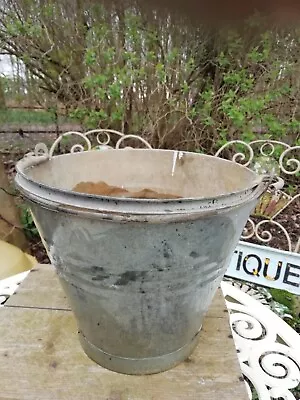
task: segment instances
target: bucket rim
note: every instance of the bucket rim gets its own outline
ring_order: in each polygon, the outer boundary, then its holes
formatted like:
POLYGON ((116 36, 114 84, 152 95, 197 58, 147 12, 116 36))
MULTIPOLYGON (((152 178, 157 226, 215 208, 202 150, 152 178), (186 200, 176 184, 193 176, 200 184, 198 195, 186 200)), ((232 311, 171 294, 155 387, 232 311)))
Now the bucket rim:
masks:
MULTIPOLYGON (((19 161, 16 166, 17 172, 15 179, 16 185, 24 198, 39 203, 45 207, 58 210, 63 206, 74 210, 99 213, 100 212, 113 215, 117 213, 121 215, 136 215, 141 217, 147 215, 167 215, 195 213, 222 210, 241 205, 248 202, 255 197, 256 199, 267 189, 268 183, 264 176, 260 176, 248 168, 236 163, 237 168, 244 168, 252 174, 253 178, 248 187, 240 190, 228 193, 222 193, 216 196, 208 197, 186 197, 175 199, 141 199, 126 197, 118 197, 98 195, 76 192, 66 189, 57 188, 37 181, 33 179, 26 174, 26 170, 48 161, 55 157, 68 157, 72 155, 81 155, 89 152, 84 152, 60 155, 53 157, 49 160, 49 156, 32 156, 26 157, 19 161)), ((120 149, 107 151, 136 151, 176 152, 173 150, 156 149, 150 150, 146 149, 120 149)), ((205 155, 200 153, 188 152, 181 152, 204 157, 215 158, 215 156, 205 155)), ((232 163, 231 161, 218 158, 218 161, 232 163)))
MULTIPOLYGON (((257 174, 249 168, 239 163, 233 163, 239 168, 246 170, 253 175, 253 180, 247 188, 227 193, 222 193, 216 196, 203 196, 187 197, 164 199, 157 199, 135 198, 116 196, 110 196, 76 192, 72 190, 58 188, 38 181, 33 179, 26 174, 25 171, 41 164, 42 163, 51 161, 53 159, 80 155, 87 153, 95 153, 95 150, 89 150, 87 151, 79 152, 56 155, 50 158, 43 156, 38 157, 36 156, 28 157, 26 156, 17 162, 16 167, 17 174, 20 174, 26 181, 39 186, 37 187, 58 192, 71 196, 75 195, 81 198, 105 199, 106 200, 119 201, 125 203, 152 203, 163 204, 180 202, 178 203, 197 201, 212 201, 218 198, 224 198, 229 196, 238 195, 252 189, 262 182, 263 177, 257 174)), ((221 158, 211 155, 188 151, 182 151, 166 149, 125 149, 101 150, 106 151, 122 152, 126 151, 141 152, 150 151, 154 152, 175 153, 180 153, 194 155, 205 158, 216 159, 228 164, 232 164, 233 161, 221 158)))

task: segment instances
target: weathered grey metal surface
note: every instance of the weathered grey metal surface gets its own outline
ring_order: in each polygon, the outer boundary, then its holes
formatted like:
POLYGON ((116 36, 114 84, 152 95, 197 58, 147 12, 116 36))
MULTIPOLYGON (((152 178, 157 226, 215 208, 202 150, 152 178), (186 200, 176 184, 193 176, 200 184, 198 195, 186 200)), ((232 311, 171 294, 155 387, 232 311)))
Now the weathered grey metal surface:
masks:
POLYGON ((33 215, 51 260, 55 266, 78 322, 82 346, 88 355, 103 366, 116 371, 131 374, 155 373, 170 368, 186 358, 196 345, 203 317, 226 270, 245 223, 259 196, 266 187, 267 183, 258 178, 252 171, 228 161, 198 154, 156 150, 114 150, 57 156, 41 162, 27 160, 19 164, 16 182, 23 195, 30 201, 33 215), (96 182, 102 180, 117 186, 138 189, 145 187, 186 197, 178 200, 140 200, 92 196, 71 192, 72 187, 80 181, 91 181, 96 182))

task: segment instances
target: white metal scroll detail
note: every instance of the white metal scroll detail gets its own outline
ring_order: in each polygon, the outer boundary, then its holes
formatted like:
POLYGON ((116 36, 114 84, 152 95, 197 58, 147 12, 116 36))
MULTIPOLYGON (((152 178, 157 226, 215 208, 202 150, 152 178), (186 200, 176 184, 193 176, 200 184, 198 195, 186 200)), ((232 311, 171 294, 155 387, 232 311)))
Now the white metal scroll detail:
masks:
POLYGON ((242 371, 246 380, 247 391, 250 399, 252 397, 251 393, 255 390, 260 400, 271 400, 275 399, 296 400, 297 398, 293 392, 300 384, 300 337, 291 327, 269 309, 258 301, 224 281, 221 285, 227 306, 230 312, 230 322, 233 336, 237 350, 242 371))
MULTIPOLYGON (((80 152, 85 151, 89 151, 93 149, 98 150, 117 149, 121 149, 125 142, 130 139, 142 143, 147 149, 153 149, 150 145, 146 140, 139 136, 130 134, 126 135, 123 133, 115 130, 107 129, 95 129, 83 133, 76 131, 72 131, 66 132, 60 135, 53 143, 49 150, 44 143, 39 143, 35 146, 34 153, 30 153, 27 155, 34 155, 38 157, 44 156, 51 158, 64 138, 77 137, 81 143, 73 144, 70 150, 70 153, 80 152), (93 148, 92 137, 96 138, 96 144, 93 148), (113 145, 112 137, 116 138, 115 142, 113 145)), ((133 148, 131 147, 125 146, 124 148, 133 148)))
POLYGON ((292 197, 280 189, 284 187, 284 181, 280 176, 281 173, 288 175, 295 175, 300 172, 300 146, 290 146, 283 142, 272 140, 258 140, 247 143, 239 140, 235 140, 226 143, 218 150, 215 156, 229 156, 233 161, 252 168, 258 172, 265 173, 273 173, 274 177, 274 181, 260 201, 252 215, 260 215, 263 219, 257 223, 250 218, 243 232, 241 239, 244 240, 256 239, 259 243, 266 245, 270 244, 274 236, 272 232, 276 231, 276 235, 281 235, 285 240, 285 247, 281 249, 298 253, 300 252, 300 234, 296 239, 292 240, 291 235, 288 231, 278 219, 284 210, 300 199, 300 193, 292 197), (276 161, 275 154, 278 150, 277 157, 276 161), (258 155, 254 152, 258 149, 258 155))

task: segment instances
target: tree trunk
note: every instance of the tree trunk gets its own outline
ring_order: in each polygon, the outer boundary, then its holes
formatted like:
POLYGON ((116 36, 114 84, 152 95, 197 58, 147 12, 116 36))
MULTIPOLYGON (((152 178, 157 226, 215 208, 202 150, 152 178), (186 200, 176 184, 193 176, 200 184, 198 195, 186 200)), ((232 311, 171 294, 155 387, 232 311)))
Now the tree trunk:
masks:
POLYGON ((3 88, 3 84, 1 78, 0 79, 0 109, 4 109, 6 107, 5 96, 4 90, 3 88))

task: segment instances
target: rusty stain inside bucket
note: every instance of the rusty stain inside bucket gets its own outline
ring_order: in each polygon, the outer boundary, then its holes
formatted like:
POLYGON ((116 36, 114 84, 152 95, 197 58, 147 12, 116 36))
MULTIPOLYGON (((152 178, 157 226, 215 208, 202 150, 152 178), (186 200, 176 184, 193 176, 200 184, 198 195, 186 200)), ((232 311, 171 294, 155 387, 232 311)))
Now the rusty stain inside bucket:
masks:
POLYGON ((141 199, 178 199, 183 197, 179 196, 173 194, 161 193, 152 189, 146 188, 139 190, 128 190, 122 187, 110 185, 102 181, 96 183, 92 182, 81 182, 76 185, 73 189, 75 192, 105 196, 134 198, 141 199))

